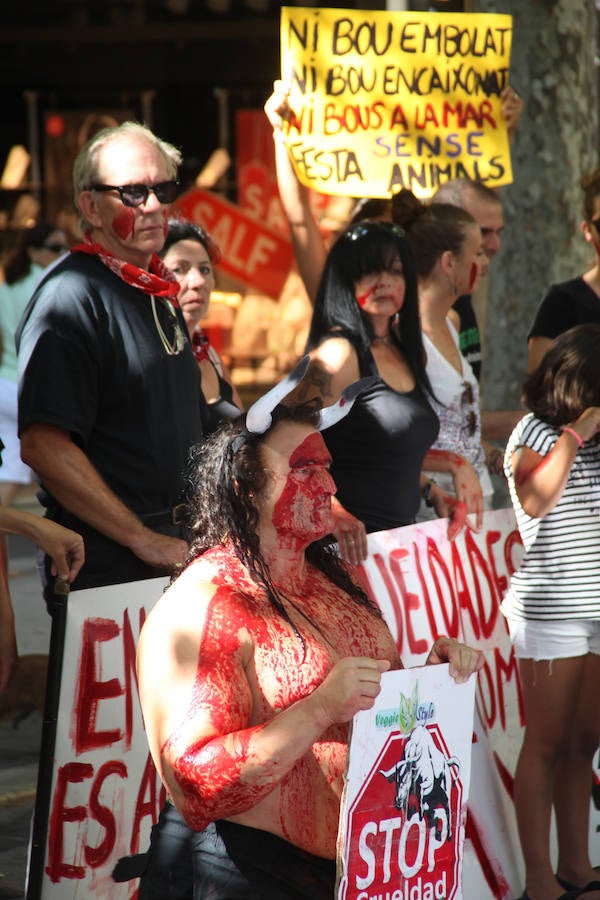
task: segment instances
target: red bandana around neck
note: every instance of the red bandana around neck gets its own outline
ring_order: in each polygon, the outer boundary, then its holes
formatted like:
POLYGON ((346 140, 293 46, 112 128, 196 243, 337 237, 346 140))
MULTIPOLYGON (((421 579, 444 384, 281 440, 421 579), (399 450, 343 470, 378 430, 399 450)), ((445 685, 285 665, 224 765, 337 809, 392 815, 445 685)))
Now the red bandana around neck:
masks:
POLYGON ((96 255, 106 266, 126 283, 150 295, 157 297, 169 298, 173 306, 178 306, 177 297, 180 287, 174 276, 164 264, 157 254, 153 254, 150 261, 149 270, 145 270, 114 256, 102 246, 93 241, 89 232, 85 232, 85 241, 73 247, 71 252, 81 252, 91 255, 96 255))
POLYGON ((208 336, 201 331, 195 329, 192 335, 192 348, 197 362, 200 363, 204 360, 209 360, 209 352, 210 342, 208 336))

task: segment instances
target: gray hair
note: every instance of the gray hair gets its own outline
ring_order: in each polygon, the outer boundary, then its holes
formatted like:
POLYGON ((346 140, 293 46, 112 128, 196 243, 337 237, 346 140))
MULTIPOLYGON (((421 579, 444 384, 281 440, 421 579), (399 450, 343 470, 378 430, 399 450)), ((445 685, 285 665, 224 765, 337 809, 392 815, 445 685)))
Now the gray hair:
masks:
POLYGON ((132 121, 127 121, 119 125, 101 129, 88 141, 78 154, 73 167, 73 184, 75 205, 80 214, 80 224, 85 228, 89 228, 90 224, 84 218, 79 207, 78 199, 81 192, 90 188, 98 179, 99 173, 98 158, 101 150, 109 143, 130 137, 140 138, 157 148, 167 164, 167 174, 169 179, 175 179, 182 160, 182 155, 179 149, 158 137, 146 126, 140 123, 132 121))
POLYGON ((458 177, 444 182, 431 197, 431 202, 438 203, 443 203, 464 208, 469 195, 474 196, 481 201, 490 202, 500 205, 501 201, 496 191, 483 183, 471 179, 467 177, 458 177))

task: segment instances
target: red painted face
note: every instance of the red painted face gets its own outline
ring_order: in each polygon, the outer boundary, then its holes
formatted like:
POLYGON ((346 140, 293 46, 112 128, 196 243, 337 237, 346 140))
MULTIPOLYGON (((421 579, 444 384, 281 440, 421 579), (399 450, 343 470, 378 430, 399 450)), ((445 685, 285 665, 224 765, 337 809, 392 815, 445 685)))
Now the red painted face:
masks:
POLYGON ((328 534, 332 527, 331 498, 336 492, 335 484, 327 469, 332 459, 319 432, 313 432, 294 448, 289 457, 289 469, 286 475, 274 473, 275 478, 284 477, 285 482, 280 494, 273 507, 272 521, 282 541, 288 546, 292 544, 305 545, 328 534))
POLYGON ((115 215, 112 221, 112 227, 115 233, 122 241, 134 236, 135 230, 135 222, 136 218, 133 208, 123 206, 121 210, 115 215))
POLYGON ((386 270, 369 274, 354 283, 354 289, 356 300, 360 308, 370 316, 379 316, 390 317, 399 311, 404 303, 405 287, 405 280, 401 261, 398 256, 386 270))
POLYGON ((373 288, 370 289, 363 293, 357 295, 356 299, 359 307, 364 308, 369 298, 373 292, 373 288))
POLYGON ((471 266, 471 269, 469 283, 469 293, 472 291, 478 276, 478 266, 474 261, 471 266))

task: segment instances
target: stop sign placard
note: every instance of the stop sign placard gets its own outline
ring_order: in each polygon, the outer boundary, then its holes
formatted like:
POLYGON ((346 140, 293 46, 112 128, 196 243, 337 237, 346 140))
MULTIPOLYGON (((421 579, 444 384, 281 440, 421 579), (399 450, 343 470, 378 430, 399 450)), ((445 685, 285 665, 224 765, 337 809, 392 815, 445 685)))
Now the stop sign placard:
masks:
POLYGON ((454 754, 450 751, 442 722, 417 718, 408 733, 399 727, 388 729, 380 749, 353 792, 349 773, 342 845, 342 873, 338 890, 338 900, 458 900, 462 897, 461 868, 469 774, 470 732, 462 743, 467 753, 456 752, 456 742, 452 741, 454 754))

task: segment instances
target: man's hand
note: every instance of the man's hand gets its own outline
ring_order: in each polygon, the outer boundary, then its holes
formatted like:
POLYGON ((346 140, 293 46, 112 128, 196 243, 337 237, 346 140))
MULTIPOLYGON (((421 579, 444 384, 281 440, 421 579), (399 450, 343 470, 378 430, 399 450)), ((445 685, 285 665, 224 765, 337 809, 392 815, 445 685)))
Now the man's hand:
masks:
POLYGON ((501 112, 506 124, 509 141, 513 139, 519 124, 522 114, 524 106, 524 102, 512 86, 508 85, 502 90, 500 95, 501 105, 501 112))
POLYGON ((367 557, 367 536, 364 524, 348 512, 336 499, 332 496, 332 512, 334 519, 334 527, 332 531, 337 541, 342 559, 354 565, 358 565, 367 557))
POLYGON ((147 564, 159 569, 173 569, 184 562, 187 552, 187 544, 181 539, 160 534, 145 528, 138 533, 128 545, 130 550, 139 558, 147 564))
POLYGON ((322 683, 309 697, 316 705, 317 717, 324 730, 331 725, 349 722, 358 711, 372 708, 376 698, 380 692, 381 674, 389 670, 391 665, 389 661, 358 657, 347 657, 337 662, 322 683))
POLYGON ((445 663, 449 663, 451 675, 457 683, 465 683, 473 673, 479 671, 485 663, 485 658, 482 652, 445 636, 441 636, 435 642, 430 651, 425 664, 430 665, 445 663))

